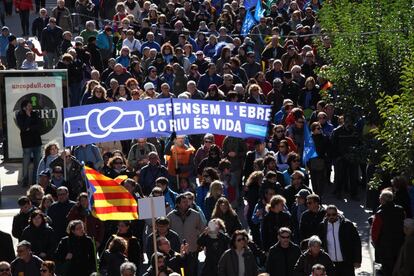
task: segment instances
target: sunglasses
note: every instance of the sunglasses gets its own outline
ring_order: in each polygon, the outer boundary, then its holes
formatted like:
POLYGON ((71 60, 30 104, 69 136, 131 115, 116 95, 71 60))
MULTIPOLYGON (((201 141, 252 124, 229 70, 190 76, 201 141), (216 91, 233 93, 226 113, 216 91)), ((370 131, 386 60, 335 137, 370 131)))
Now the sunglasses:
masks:
POLYGON ((246 239, 244 238, 240 238, 236 240, 237 242, 246 241, 246 239))
POLYGON ((289 234, 288 236, 281 236, 280 234, 280 238, 283 239, 289 239, 290 238, 289 234))
POLYGON ((40 272, 44 273, 49 271, 46 269, 40 269, 40 272))

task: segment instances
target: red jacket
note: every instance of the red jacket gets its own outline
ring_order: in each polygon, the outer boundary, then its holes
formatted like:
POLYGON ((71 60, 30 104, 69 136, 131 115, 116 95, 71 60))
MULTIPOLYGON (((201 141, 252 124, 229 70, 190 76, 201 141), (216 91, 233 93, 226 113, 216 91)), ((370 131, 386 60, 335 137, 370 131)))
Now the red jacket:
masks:
POLYGON ((32 0, 15 0, 13 1, 15 6, 16 10, 22 10, 24 11, 29 10, 33 10, 33 5, 32 0))

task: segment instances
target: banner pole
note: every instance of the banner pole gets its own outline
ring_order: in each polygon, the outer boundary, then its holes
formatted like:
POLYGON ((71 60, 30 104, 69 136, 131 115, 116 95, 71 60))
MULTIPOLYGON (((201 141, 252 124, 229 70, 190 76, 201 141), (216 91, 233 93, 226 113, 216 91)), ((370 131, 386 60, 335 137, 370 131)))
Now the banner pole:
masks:
MULTIPOLYGON (((151 195, 151 214, 153 237, 153 243, 155 262, 155 267, 156 275, 160 274, 159 273, 158 268, 158 254, 156 238, 156 234, 155 219, 155 210, 153 197, 151 195)), ((149 263, 151 263, 151 260, 149 260, 149 263)))
MULTIPOLYGON (((176 131, 175 126, 175 119, 174 110, 173 99, 174 98, 170 97, 171 107, 171 112, 173 123, 172 127, 174 133, 176 131)), ((174 141, 174 149, 175 149, 173 153, 174 155, 175 163, 175 167, 177 170, 178 166, 178 155, 175 143, 174 141)), ((178 173, 176 171, 176 177, 177 193, 179 189, 179 179, 180 177, 178 173)))
POLYGON ((62 128, 62 132, 63 150, 64 155, 63 160, 63 164, 64 178, 65 182, 67 180, 66 165, 66 146, 65 142, 64 127, 64 109, 62 106, 61 111, 61 116, 62 128))

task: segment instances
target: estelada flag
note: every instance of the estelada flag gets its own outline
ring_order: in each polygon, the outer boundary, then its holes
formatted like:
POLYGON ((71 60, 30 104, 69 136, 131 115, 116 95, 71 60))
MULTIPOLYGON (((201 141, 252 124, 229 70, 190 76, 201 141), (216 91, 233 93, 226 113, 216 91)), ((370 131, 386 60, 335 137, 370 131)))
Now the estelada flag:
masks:
POLYGON ((85 174, 87 182, 88 193, 92 214, 99 219, 103 221, 110 220, 134 220, 138 219, 137 206, 137 202, 127 189, 122 186, 121 183, 126 177, 126 176, 113 179, 105 176, 90 168, 85 166, 85 174))

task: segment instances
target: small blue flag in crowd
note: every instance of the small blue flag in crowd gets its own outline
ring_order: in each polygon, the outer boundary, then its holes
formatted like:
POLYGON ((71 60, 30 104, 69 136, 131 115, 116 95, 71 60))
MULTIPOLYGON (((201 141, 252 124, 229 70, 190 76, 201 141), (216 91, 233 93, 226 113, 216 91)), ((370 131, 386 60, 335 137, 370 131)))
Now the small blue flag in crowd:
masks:
POLYGON ((241 31, 241 35, 243 36, 247 36, 249 33, 251 29, 256 23, 256 22, 250 11, 247 11, 245 18, 243 22, 242 28, 241 31))
POLYGON ((304 129, 304 140, 303 159, 303 164, 306 164, 309 160, 313 158, 318 157, 313 139, 310 132, 308 125, 305 122, 304 129))
POLYGON ((266 9, 263 9, 262 5, 261 0, 257 0, 255 11, 254 17, 257 22, 259 22, 262 17, 264 16, 265 10, 266 9))

